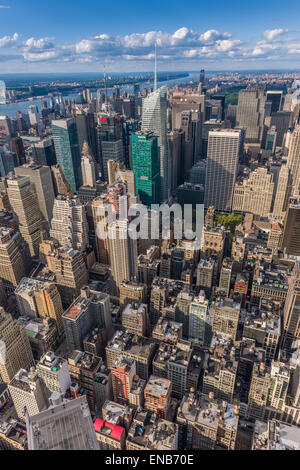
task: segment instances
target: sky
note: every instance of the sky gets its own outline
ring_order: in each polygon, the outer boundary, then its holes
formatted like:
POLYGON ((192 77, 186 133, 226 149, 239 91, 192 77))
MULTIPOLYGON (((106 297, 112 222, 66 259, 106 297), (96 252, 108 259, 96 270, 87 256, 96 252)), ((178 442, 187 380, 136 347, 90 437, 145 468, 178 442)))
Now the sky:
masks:
POLYGON ((103 72, 104 66, 108 72, 127 72, 152 71, 154 66, 154 48, 157 43, 158 69, 162 71, 188 71, 203 68, 207 70, 239 70, 300 69, 300 15, 299 0, 207 0, 122 0, 0 0, 0 73, 103 72))

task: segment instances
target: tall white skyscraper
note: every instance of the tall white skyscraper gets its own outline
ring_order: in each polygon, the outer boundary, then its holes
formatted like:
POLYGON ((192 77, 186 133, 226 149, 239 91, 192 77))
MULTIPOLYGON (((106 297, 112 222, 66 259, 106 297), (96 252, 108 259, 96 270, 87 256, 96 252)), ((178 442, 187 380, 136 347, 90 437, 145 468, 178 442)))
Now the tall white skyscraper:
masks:
POLYGON ((169 198, 171 189, 171 164, 167 133, 167 100, 166 96, 167 92, 167 87, 162 87, 151 93, 143 100, 142 125, 142 131, 152 131, 158 138, 158 144, 160 152, 160 164, 161 186, 161 199, 165 201, 169 198))
POLYGON ((124 280, 131 281, 137 274, 137 240, 131 239, 129 231, 129 223, 127 219, 117 220, 109 225, 108 228, 109 246, 112 274, 116 284, 118 289, 120 285, 124 280))
POLYGON ((83 187, 84 186, 94 187, 96 183, 96 172, 95 163, 93 158, 89 150, 88 144, 85 141, 82 148, 81 165, 83 183, 83 187))
POLYGON ((217 129, 209 132, 207 157, 205 195, 204 203, 205 207, 213 206, 220 211, 227 211, 231 210, 234 185, 237 172, 239 155, 242 147, 244 132, 242 129, 217 129))
POLYGON ((40 124, 41 120, 41 118, 38 109, 36 105, 30 105, 28 109, 28 114, 30 122, 31 125, 34 126, 40 124))

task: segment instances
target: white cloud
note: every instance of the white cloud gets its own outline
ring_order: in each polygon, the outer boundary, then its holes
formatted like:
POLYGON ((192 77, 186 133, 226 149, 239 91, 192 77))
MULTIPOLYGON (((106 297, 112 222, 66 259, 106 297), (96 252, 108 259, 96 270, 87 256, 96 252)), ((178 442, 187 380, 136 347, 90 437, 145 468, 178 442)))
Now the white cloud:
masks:
MULTIPOLYGON (((149 31, 142 33, 133 33, 125 35, 112 35, 99 32, 92 37, 85 37, 74 43, 58 44, 53 37, 46 36, 41 38, 30 37, 20 42, 18 33, 0 38, 0 49, 11 48, 12 54, 6 53, 9 58, 13 53, 18 61, 22 57, 23 62, 45 62, 89 64, 102 62, 120 64, 125 62, 138 63, 142 61, 146 63, 154 60, 154 45, 158 45, 158 58, 160 62, 170 65, 174 69, 181 61, 187 68, 189 63, 192 67, 198 62, 214 62, 219 65, 223 61, 251 61, 274 58, 281 59, 299 54, 300 46, 297 39, 291 39, 289 35, 283 36, 289 30, 280 28, 271 30, 267 30, 263 32, 264 39, 250 42, 236 38, 229 32, 223 32, 216 29, 210 29, 201 32, 193 30, 184 26, 173 32, 157 31, 149 31)), ((5 59, 5 53, 1 58, 2 64, 5 59)))
POLYGON ((279 29, 265 30, 263 34, 265 38, 269 41, 271 41, 275 39, 279 36, 280 36, 289 32, 289 30, 288 29, 278 28, 279 29))
POLYGON ((24 44, 25 47, 27 51, 31 51, 38 50, 38 51, 52 49, 56 46, 51 42, 55 39, 53 38, 44 37, 46 38, 35 39, 34 37, 30 37, 24 44))
POLYGON ((12 36, 5 36, 1 38, 0 39, 0 48, 6 48, 11 47, 15 45, 17 41, 19 36, 18 33, 14 33, 14 35, 12 36))

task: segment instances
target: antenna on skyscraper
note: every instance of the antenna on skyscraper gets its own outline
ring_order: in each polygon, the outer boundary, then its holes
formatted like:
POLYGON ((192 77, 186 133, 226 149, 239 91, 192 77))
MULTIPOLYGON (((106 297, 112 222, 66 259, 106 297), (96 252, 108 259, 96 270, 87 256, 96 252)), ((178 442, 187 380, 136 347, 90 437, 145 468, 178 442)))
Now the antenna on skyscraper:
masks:
POLYGON ((155 64, 154 81, 154 92, 157 88, 157 45, 155 41, 155 64))
POLYGON ((105 98, 106 112, 108 109, 108 103, 107 88, 107 83, 106 72, 106 68, 104 64, 104 74, 105 90, 105 98))

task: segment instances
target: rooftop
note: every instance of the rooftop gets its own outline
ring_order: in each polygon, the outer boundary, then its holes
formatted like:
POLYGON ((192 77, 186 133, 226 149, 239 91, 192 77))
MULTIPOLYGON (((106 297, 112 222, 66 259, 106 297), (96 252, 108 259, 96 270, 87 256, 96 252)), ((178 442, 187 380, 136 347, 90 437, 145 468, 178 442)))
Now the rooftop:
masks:
POLYGON ((159 377, 152 375, 151 375, 145 388, 145 393, 150 393, 151 395, 162 396, 167 396, 168 393, 172 385, 170 380, 159 377))

